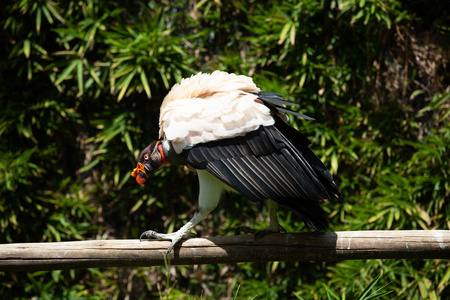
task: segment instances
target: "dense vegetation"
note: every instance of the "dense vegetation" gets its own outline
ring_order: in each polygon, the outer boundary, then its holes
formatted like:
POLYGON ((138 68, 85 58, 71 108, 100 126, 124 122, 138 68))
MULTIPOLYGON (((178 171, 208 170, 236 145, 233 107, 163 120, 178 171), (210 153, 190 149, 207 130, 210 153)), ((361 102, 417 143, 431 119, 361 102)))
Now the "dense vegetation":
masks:
MULTIPOLYGON (((152 229, 164 232, 179 228, 196 210, 197 178, 181 168, 165 167, 142 189, 129 177, 139 150, 157 137, 159 105, 170 87, 182 78, 200 71, 209 72, 218 69, 252 76, 261 89, 282 93, 289 101, 300 103, 301 111, 318 119, 316 123, 291 119, 291 123, 311 138, 314 150, 331 169, 347 203, 323 203, 335 230, 418 229, 450 229, 449 173, 450 115, 450 10, 447 1, 401 1, 397 0, 211 1, 190 0, 170 1, 22 0, 2 1, 0 13, 0 138, 0 242, 45 242, 90 239, 137 238, 143 230, 152 229)), ((198 299, 213 299, 237 296, 241 299, 322 299, 328 296, 340 298, 354 288, 358 294, 381 273, 378 287, 393 291, 388 297, 396 299, 436 299, 449 294, 450 260, 369 260, 334 263, 282 263, 190 266, 166 269, 162 267, 127 269, 117 268, 25 273, 0 273, 0 294, 5 298, 69 298, 89 296, 104 298, 188 297, 198 299)), ((201 235, 229 235, 239 223, 264 227, 266 207, 251 204, 237 195, 229 195, 209 217, 196 228, 201 235)), ((281 223, 289 232, 307 230, 288 211, 280 211, 281 223)))

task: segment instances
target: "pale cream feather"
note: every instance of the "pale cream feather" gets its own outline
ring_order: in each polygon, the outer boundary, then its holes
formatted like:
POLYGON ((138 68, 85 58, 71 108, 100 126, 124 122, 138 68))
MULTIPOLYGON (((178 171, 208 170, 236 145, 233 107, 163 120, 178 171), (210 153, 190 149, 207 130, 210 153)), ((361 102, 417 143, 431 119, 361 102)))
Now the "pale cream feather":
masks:
POLYGON ((251 93, 257 93, 260 89, 255 85, 250 77, 216 71, 211 74, 199 73, 183 80, 174 86, 165 98, 161 106, 159 125, 160 125, 160 137, 170 141, 177 153, 196 144, 238 136, 244 135, 249 132, 255 130, 260 126, 267 126, 275 124, 268 108, 256 100, 257 96, 251 93))

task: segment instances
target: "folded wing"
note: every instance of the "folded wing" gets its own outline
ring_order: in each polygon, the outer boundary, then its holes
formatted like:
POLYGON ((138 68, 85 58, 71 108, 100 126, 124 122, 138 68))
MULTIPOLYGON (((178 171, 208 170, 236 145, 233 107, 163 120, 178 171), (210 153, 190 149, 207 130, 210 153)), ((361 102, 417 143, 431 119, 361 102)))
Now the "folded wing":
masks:
POLYGON ((318 206, 318 201, 332 196, 339 198, 340 194, 330 174, 321 161, 309 148, 310 140, 275 116, 276 121, 273 126, 260 126, 257 130, 250 132, 245 135, 196 145, 182 153, 191 166, 197 169, 205 169, 209 172, 249 198, 253 201, 271 199, 288 208, 301 217, 307 225, 317 230, 324 229, 328 226, 322 209, 318 206))

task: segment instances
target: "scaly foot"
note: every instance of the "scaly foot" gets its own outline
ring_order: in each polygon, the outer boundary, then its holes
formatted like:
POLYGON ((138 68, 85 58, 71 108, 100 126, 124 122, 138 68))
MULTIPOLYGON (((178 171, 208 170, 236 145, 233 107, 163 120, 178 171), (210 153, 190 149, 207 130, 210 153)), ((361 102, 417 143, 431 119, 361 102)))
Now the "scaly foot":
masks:
POLYGON ((148 231, 143 232, 140 237, 140 242, 144 239, 148 239, 155 238, 161 240, 169 240, 172 242, 171 243, 165 254, 165 255, 167 259, 168 255, 172 250, 175 245, 183 238, 189 238, 196 237, 196 235, 192 233, 186 232, 188 233, 185 233, 180 230, 176 232, 167 234, 159 233, 152 230, 148 230, 148 231))

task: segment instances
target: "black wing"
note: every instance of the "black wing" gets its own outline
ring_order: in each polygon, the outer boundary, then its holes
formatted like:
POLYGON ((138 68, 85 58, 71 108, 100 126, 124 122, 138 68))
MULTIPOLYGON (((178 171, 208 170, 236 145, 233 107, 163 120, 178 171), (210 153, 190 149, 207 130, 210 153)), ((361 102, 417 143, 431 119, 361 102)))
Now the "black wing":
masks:
POLYGON ((310 142, 305 136, 276 117, 276 122, 274 126, 262 127, 243 136, 226 139, 197 145, 182 152, 188 163, 196 169, 205 169, 209 172, 249 198, 253 201, 271 199, 288 208, 301 217, 307 225, 317 230, 327 228, 327 222, 322 209, 318 206, 318 201, 327 198, 331 195, 340 197, 339 191, 330 174, 318 157, 308 147, 310 142))

